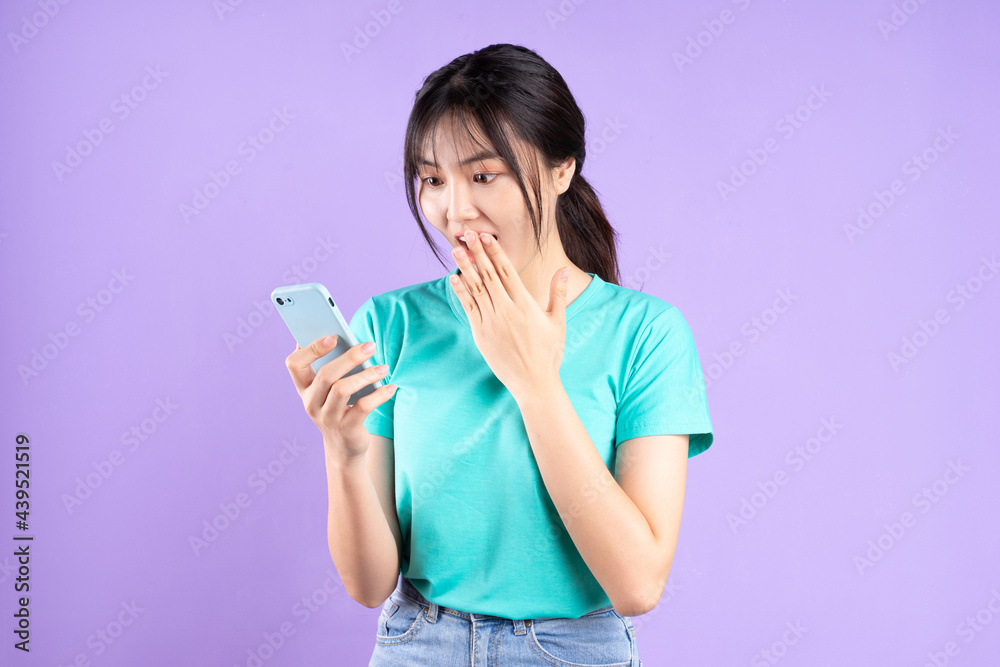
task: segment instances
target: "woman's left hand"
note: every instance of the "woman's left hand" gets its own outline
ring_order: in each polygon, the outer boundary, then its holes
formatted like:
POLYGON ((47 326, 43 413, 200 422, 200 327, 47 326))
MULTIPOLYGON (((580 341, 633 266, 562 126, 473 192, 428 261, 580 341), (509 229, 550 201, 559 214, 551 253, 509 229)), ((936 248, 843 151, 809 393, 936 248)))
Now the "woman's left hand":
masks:
POLYGON ((567 279, 560 279, 558 270, 550 280, 549 307, 543 311, 521 281, 520 277, 496 239, 484 232, 466 242, 477 263, 472 263, 461 246, 455 248, 453 252, 462 275, 452 277, 451 284, 469 319, 474 341, 492 371, 518 401, 536 389, 558 379, 565 344, 567 279))

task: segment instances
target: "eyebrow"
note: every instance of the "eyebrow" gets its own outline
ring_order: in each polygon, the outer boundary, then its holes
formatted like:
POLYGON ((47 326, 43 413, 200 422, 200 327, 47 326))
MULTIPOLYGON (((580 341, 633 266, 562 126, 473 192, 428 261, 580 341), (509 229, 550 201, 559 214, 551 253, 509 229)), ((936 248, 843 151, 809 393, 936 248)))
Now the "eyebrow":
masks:
MULTIPOLYGON (((502 156, 492 151, 487 150, 461 161, 460 166, 465 166, 472 163, 490 159, 496 159, 503 160, 502 156)), ((438 168, 437 164, 425 158, 422 158, 419 163, 421 166, 425 165, 438 168)))

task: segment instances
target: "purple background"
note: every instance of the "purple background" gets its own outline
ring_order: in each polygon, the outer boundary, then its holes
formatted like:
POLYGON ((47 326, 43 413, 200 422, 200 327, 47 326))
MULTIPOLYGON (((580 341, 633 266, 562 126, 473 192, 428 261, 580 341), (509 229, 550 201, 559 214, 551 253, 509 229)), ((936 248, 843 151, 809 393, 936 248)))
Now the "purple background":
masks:
POLYGON ((352 601, 341 588, 326 545, 326 484, 319 433, 302 408, 283 362, 294 342, 266 300, 275 286, 317 280, 331 288, 347 318, 371 295, 444 274, 410 218, 399 177, 406 119, 423 77, 457 56, 498 41, 533 47, 564 76, 589 121, 585 170, 619 232, 623 283, 679 306, 693 329, 707 378, 716 444, 690 462, 681 538, 666 592, 655 610, 634 620, 643 665, 924 665, 932 654, 955 665, 993 665, 1000 650, 1000 542, 997 528, 998 312, 996 183, 1000 8, 990 1, 925 1, 630 3, 591 2, 417 3, 350 3, 247 1, 222 14, 210 0, 163 3, 10 1, 1 10, 0 269, 6 301, 0 358, 3 380, 0 579, 4 664, 69 665, 81 654, 94 665, 248 665, 269 633, 295 628, 263 665, 368 664, 379 612, 352 601), (14 651, 14 443, 17 432, 31 436, 31 654, 14 651), (197 554, 190 540, 243 493, 252 502, 197 554), (85 499, 67 508, 65 499, 117 451, 120 465, 85 499), (133 602, 141 610, 109 646, 96 632, 116 632, 120 611, 133 602), (56 169, 74 145, 96 143, 71 171, 56 169), (207 187, 212 199, 186 221, 179 209, 207 187), (341 49, 367 27, 375 36, 348 58, 341 49), (240 170, 220 189, 208 184, 232 160, 240 170), (851 236, 861 206, 879 215, 851 236), (275 109, 288 113, 280 132, 267 134, 275 109), (260 134, 265 143, 249 160, 247 137, 260 134), (256 471, 269 465, 280 473, 263 482, 256 471), (135 447, 122 434, 146 427, 135 447), (162 424, 156 401, 174 404, 162 424), (286 442, 298 453, 274 464, 286 442))

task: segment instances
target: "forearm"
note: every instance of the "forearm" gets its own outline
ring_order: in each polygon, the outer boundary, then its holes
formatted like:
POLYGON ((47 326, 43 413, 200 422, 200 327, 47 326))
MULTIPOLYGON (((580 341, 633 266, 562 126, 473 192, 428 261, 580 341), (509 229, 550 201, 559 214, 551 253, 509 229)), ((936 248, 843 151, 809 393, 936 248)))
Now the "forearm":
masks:
POLYGON ((345 464, 327 454, 326 463, 328 486, 328 540, 330 553, 347 592, 353 599, 370 608, 380 605, 394 589, 398 580, 400 565, 396 542, 387 521, 364 459, 355 463, 345 464))
POLYGON ((655 539, 647 520, 617 482, 598 452, 558 378, 522 397, 518 402, 534 456, 547 490, 570 536, 585 562, 616 608, 630 610, 651 594, 655 575, 651 570, 650 560, 640 555, 655 553, 655 539))

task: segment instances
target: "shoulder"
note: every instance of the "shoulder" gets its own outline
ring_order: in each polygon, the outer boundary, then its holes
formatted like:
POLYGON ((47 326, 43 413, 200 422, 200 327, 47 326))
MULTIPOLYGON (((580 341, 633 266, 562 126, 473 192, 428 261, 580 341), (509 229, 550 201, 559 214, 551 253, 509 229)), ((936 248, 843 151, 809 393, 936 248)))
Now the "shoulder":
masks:
MULTIPOLYGON (((678 307, 661 297, 609 283, 602 287, 600 308, 604 311, 596 313, 595 321, 614 324, 608 328, 619 351, 623 372, 630 376, 638 368, 649 365, 649 360, 655 360, 649 368, 662 368, 679 364, 685 366, 698 359, 696 342, 691 327, 678 307)), ((601 323, 593 326, 606 326, 601 323)))
POLYGON ((371 296, 358 307, 351 319, 352 325, 366 321, 370 327, 387 331, 407 328, 407 324, 417 317, 435 319, 443 317, 448 307, 446 289, 447 276, 441 278, 396 288, 371 296))
POLYGON ((388 314, 395 310, 405 310, 424 305, 428 302, 433 301, 440 302, 445 294, 443 290, 446 278, 438 278, 432 280, 400 287, 374 295, 367 300, 360 308, 367 308, 379 314, 388 314))
POLYGON ((612 318, 619 323, 620 330, 631 332, 638 339, 659 331, 661 335, 668 331, 687 328, 687 324, 680 310, 673 304, 658 296, 638 291, 611 283, 605 283, 600 293, 601 298, 597 306, 602 317, 612 318))

